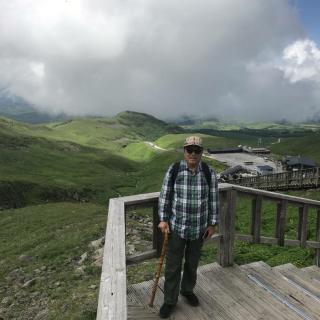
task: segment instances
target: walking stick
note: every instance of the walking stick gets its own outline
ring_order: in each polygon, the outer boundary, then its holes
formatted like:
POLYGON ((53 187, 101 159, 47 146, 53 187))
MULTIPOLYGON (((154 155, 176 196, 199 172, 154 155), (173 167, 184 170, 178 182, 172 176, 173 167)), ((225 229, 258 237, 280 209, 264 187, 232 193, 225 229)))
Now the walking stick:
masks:
POLYGON ((156 276, 156 277, 152 291, 152 293, 149 305, 151 307, 153 307, 153 304, 160 277, 163 264, 164 260, 167 250, 169 236, 168 232, 165 232, 164 235, 164 239, 161 253, 157 269, 156 276))

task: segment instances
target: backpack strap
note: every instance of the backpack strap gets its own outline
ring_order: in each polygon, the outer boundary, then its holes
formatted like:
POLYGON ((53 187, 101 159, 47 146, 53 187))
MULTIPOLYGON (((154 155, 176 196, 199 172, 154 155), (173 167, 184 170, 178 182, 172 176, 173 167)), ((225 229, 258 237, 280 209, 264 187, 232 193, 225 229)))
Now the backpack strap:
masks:
POLYGON ((174 185, 179 171, 180 165, 180 160, 179 162, 175 162, 172 168, 171 175, 171 187, 172 193, 174 189, 174 185))
POLYGON ((207 183, 209 188, 210 190, 210 188, 212 177, 209 167, 206 162, 201 162, 202 167, 207 183))

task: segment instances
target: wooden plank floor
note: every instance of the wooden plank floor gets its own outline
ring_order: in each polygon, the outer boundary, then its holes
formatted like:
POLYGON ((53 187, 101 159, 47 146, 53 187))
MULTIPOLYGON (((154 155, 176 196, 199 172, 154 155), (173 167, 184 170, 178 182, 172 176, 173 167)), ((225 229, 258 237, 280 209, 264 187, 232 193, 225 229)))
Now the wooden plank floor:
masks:
MULTIPOLYGON (((262 262, 247 265, 224 268, 215 263, 199 267, 198 272, 198 279, 195 291, 201 303, 198 307, 193 307, 187 304, 183 297, 179 297, 179 301, 170 319, 180 320, 208 320, 257 320, 261 319, 284 320, 291 320, 298 319, 313 320, 320 319, 320 283, 313 280, 320 277, 320 268, 312 267, 301 269, 296 268, 292 265, 285 265, 281 267, 272 268, 262 262)), ((141 283, 128 286, 127 296, 128 304, 128 319, 134 320, 143 319, 157 319, 160 307, 163 302, 163 292, 158 288, 153 309, 148 306, 153 283, 151 280, 141 283)), ((163 289, 163 277, 158 285, 163 289)))

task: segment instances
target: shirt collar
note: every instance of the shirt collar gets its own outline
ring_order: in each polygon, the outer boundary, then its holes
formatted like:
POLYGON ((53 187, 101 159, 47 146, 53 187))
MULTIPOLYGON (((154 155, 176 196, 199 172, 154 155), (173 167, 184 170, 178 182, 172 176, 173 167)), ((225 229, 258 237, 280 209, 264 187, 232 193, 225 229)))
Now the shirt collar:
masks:
MULTIPOLYGON (((191 172, 192 171, 188 168, 186 160, 183 159, 181 163, 183 171, 184 170, 186 170, 191 172)), ((199 171, 203 171, 202 167, 202 163, 201 160, 195 172, 196 175, 199 171)))

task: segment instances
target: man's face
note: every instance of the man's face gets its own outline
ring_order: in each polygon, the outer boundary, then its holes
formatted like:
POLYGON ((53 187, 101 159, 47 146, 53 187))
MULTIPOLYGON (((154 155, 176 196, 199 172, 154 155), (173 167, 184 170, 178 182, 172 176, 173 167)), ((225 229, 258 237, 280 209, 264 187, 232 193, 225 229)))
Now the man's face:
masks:
POLYGON ((198 165, 201 159, 203 150, 201 147, 197 146, 193 145, 195 146, 190 145, 192 146, 188 146, 184 147, 184 158, 189 166, 194 167, 198 165))

